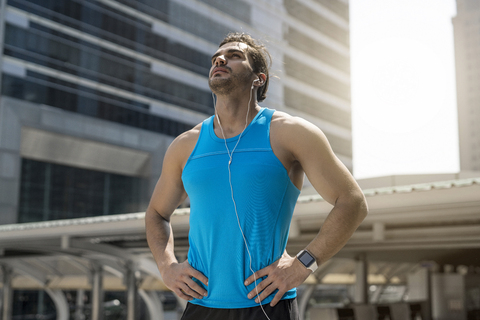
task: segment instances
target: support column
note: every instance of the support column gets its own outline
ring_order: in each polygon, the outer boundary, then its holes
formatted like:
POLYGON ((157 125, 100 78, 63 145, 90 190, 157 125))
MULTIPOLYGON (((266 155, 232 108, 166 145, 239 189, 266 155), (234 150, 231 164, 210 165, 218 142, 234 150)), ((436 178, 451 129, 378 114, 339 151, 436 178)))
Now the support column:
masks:
POLYGON ((92 309, 91 320, 103 320, 104 312, 104 301, 103 278, 103 270, 102 266, 96 263, 92 263, 92 273, 91 280, 92 284, 91 303, 92 309))
POLYGON ((309 284, 306 289, 301 296, 298 304, 299 314, 299 319, 303 320, 304 318, 305 320, 305 315, 308 303, 309 300, 316 287, 317 284, 309 284))
POLYGON ((314 274, 316 281, 315 283, 307 284, 307 288, 299 298, 298 307, 300 320, 304 320, 309 300, 314 291, 317 286, 317 284, 321 283, 322 279, 328 274, 330 270, 336 266, 337 260, 331 259, 326 262, 320 265, 314 274))
POLYGON ((379 285, 376 287, 378 287, 376 291, 372 294, 370 301, 371 305, 372 304, 378 303, 380 297, 384 290, 384 285, 379 285))
POLYGON ((6 9, 6 0, 0 0, 0 90, 2 86, 2 76, 3 70, 2 72, 3 58, 3 52, 5 28, 6 23, 5 19, 6 13, 5 15, 6 9))
POLYGON ((418 269, 413 272, 409 272, 407 278, 408 298, 407 302, 422 302, 422 315, 424 319, 430 319, 433 314, 432 294, 434 293, 432 286, 432 271, 435 265, 427 265, 418 269))
POLYGON ((365 253, 361 253, 357 258, 355 268, 356 282, 355 287, 354 302, 360 304, 368 304, 368 262, 365 253))
POLYGON ((128 262, 127 267, 125 278, 125 284, 127 288, 127 293, 126 291, 127 297, 127 320, 137 320, 138 291, 137 278, 136 280, 135 271, 136 273, 134 262, 128 262))
POLYGON ((85 290, 81 289, 79 289, 77 290, 76 301, 76 308, 74 318, 74 320, 83 320, 85 319, 84 310, 84 306, 85 290))
POLYGON ((3 277, 2 281, 3 285, 2 306, 2 320, 10 320, 12 316, 13 293, 12 287, 13 271, 10 267, 6 266, 2 266, 2 273, 3 277))
POLYGON ((141 290, 141 289, 138 291, 140 296, 144 301, 147 307, 147 310, 149 314, 149 319, 162 320, 164 320, 164 312, 162 303, 158 296, 157 292, 153 291, 149 291, 141 290))
POLYGON ((45 292, 50 296, 53 301, 55 305, 57 315, 56 320, 68 320, 69 318, 69 312, 68 303, 66 298, 62 290, 54 290, 47 288, 46 287, 45 292))

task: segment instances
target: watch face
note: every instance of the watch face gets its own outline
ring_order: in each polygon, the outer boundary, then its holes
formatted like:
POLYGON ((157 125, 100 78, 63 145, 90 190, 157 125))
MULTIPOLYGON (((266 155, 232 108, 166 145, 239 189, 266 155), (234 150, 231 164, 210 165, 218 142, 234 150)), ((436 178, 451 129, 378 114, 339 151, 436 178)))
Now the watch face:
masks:
POLYGON ((304 251, 298 256, 298 260, 307 267, 308 267, 315 261, 314 257, 313 257, 306 251, 304 251))

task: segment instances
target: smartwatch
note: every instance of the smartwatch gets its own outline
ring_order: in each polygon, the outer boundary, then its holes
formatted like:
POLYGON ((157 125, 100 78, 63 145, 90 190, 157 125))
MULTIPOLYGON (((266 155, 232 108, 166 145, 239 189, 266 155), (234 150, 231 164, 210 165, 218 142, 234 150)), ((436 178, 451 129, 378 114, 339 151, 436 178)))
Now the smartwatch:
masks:
POLYGON ((299 252, 296 257, 306 268, 312 271, 312 273, 315 272, 315 271, 318 267, 315 257, 305 250, 303 250, 299 252))

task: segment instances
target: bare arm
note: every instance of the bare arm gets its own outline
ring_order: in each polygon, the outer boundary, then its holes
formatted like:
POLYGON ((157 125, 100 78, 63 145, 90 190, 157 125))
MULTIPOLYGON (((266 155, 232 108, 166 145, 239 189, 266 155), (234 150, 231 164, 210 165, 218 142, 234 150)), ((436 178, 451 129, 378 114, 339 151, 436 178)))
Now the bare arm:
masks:
POLYGON ((195 277, 207 285, 208 279, 202 274, 190 266, 187 261, 179 264, 174 254, 174 239, 170 219, 174 211, 185 199, 187 195, 184 189, 181 179, 182 169, 190 150, 189 146, 191 143, 184 137, 179 137, 172 144, 167 151, 164 160, 161 176, 155 188, 149 205, 147 209, 145 218, 147 242, 156 262, 165 284, 180 297, 186 300, 192 300, 193 297, 200 299, 206 295, 206 291, 193 281, 191 277, 195 277))
POLYGON ((315 126, 305 121, 301 121, 305 125, 296 128, 298 134, 303 134, 303 143, 298 142, 295 146, 294 154, 302 166, 308 178, 318 193, 328 202, 334 206, 322 226, 319 232, 306 249, 315 256, 319 264, 328 260, 338 252, 344 246, 367 215, 368 210, 366 201, 362 191, 348 170, 338 159, 334 154, 323 132, 315 126), (308 145, 317 146, 309 150, 308 145))
MULTIPOLYGON (((316 259, 318 264, 324 263, 339 251, 343 247, 365 217, 367 213, 367 204, 360 188, 350 173, 334 154, 325 136, 321 130, 312 124, 302 119, 285 116, 281 122, 281 130, 272 131, 272 149, 279 151, 281 161, 290 158, 289 162, 301 167, 318 193, 327 201, 334 206, 317 235, 306 248, 316 259)), ((261 292, 259 301, 269 296, 275 289, 279 290, 271 303, 272 307, 278 302, 286 291, 301 284, 307 278, 311 271, 305 268, 299 261, 285 253, 277 262, 255 273, 257 278, 269 276, 250 292, 249 297, 255 297, 257 291, 261 292)), ((247 285, 254 281, 253 275, 246 280, 247 285)))

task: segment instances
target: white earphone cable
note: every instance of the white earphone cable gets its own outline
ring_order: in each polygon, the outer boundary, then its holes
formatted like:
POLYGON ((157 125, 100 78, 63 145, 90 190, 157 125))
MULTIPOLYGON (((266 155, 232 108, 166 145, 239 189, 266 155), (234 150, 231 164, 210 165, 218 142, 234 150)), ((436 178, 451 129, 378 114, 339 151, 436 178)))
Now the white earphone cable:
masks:
MULTIPOLYGON (((254 271, 252 267, 252 257, 248 246, 247 241, 240 222, 234 195, 231 173, 231 166, 233 155, 239 143, 242 136, 248 125, 248 120, 251 98, 252 100, 253 84, 252 82, 252 87, 250 91, 250 95, 246 117, 245 126, 240 135, 232 151, 229 150, 226 139, 216 108, 216 102, 213 92, 212 95, 214 106, 215 114, 217 118, 217 121, 221 130, 223 138, 229 159, 228 165, 229 179, 230 188, 231 192, 231 196, 239 228, 241 232, 247 252, 249 256, 249 267, 254 277, 254 281, 256 292, 256 297, 260 300, 258 291, 257 286, 257 279, 254 271)), ((267 319, 270 320, 262 305, 261 301, 258 302, 260 306, 267 319)))

